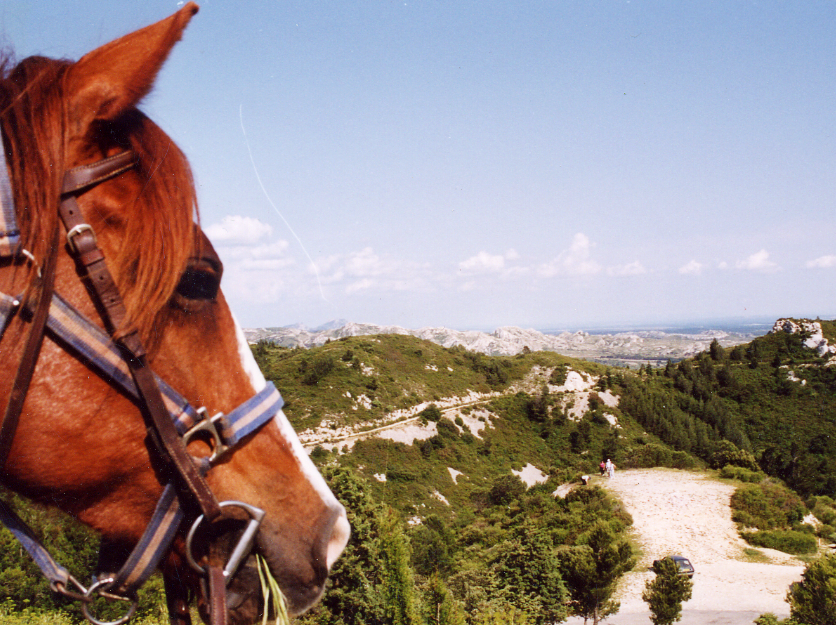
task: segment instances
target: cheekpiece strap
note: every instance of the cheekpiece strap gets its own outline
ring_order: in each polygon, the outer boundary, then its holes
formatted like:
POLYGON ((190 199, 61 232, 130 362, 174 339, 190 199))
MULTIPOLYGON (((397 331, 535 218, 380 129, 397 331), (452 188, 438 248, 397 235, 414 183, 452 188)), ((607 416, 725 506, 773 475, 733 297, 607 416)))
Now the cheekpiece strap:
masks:
POLYGON ((18 256, 21 251, 20 231, 17 224, 7 160, 7 156, 4 143, 0 139, 0 258, 18 256))
POLYGON ((27 551, 44 575, 50 582, 53 588, 61 586, 67 587, 70 580, 70 575, 66 569, 55 561, 29 528, 4 502, 0 500, 0 520, 27 551))

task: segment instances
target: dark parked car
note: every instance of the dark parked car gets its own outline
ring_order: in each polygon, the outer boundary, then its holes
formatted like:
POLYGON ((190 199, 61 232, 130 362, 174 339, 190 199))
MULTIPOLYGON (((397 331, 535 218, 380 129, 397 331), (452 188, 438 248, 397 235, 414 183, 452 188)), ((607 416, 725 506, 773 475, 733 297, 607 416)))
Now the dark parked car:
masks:
MULTIPOLYGON (((694 567, 686 557, 679 555, 671 555, 664 559, 670 559, 674 561, 678 567, 680 575, 685 575, 692 579, 695 572, 694 567)), ((653 569, 655 571, 660 560, 653 561, 653 569)))

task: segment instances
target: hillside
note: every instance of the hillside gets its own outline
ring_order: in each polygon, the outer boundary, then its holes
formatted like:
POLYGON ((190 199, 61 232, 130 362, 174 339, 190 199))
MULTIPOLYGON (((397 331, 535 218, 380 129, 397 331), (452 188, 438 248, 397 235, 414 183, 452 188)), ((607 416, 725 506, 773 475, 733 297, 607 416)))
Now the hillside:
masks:
MULTIPOLYGON (((438 434, 438 419, 428 419, 420 413, 433 403, 454 426, 458 455, 476 445, 494 445, 503 448, 505 471, 532 464, 545 474, 593 471, 602 453, 618 454, 622 460, 642 467, 646 456, 658 453, 659 442, 691 458, 711 462, 716 441, 727 440, 759 461, 766 472, 783 479, 804 494, 836 494, 836 419, 836 370, 828 365, 835 331, 829 321, 804 327, 804 322, 778 320, 772 332, 747 344, 725 349, 716 339, 698 357, 660 368, 642 367, 638 373, 543 351, 491 357, 456 346, 448 348, 401 333, 342 338, 311 349, 286 349, 261 341, 253 349, 265 374, 283 391, 288 414, 306 445, 320 447, 320 453, 353 451, 361 457, 373 438, 378 446, 406 444, 410 453, 438 434)), ((371 457, 365 466, 380 464, 371 457)))
POLYGON ((266 341, 280 346, 309 348, 323 345, 327 342, 347 337, 389 334, 409 335, 447 347, 461 346, 469 350, 489 355, 515 355, 527 348, 532 351, 553 351, 566 356, 620 366, 647 364, 663 364, 667 359, 678 360, 695 355, 707 349, 712 340, 718 340, 725 348, 752 340, 756 335, 718 330, 707 330, 696 333, 683 333, 656 331, 641 331, 610 333, 569 332, 549 333, 515 327, 501 327, 490 333, 475 331, 460 331, 442 327, 431 327, 414 330, 393 326, 340 322, 315 330, 295 326, 276 328, 245 329, 245 334, 249 342, 266 341))
POLYGON ((659 369, 642 369, 640 377, 627 377, 620 408, 672 446, 707 460, 711 459, 713 439, 721 438, 732 442, 767 473, 783 480, 805 497, 813 495, 836 496, 836 367, 832 349, 836 330, 834 323, 784 319, 776 322, 773 331, 746 344, 727 350, 717 345, 695 358, 659 369))
MULTIPOLYGON (((781 319, 770 334, 730 348, 713 339, 698 356, 657 368, 644 365, 638 371, 567 357, 554 352, 525 350, 513 356, 489 356, 457 346, 449 348, 404 334, 344 337, 310 349, 284 348, 261 341, 252 348, 264 370, 288 399, 287 412, 315 461, 328 471, 347 469, 366 497, 391 507, 406 524, 416 588, 423 588, 437 575, 455 601, 480 613, 501 608, 485 602, 494 590, 507 599, 504 609, 544 615, 555 606, 526 606, 523 597, 563 592, 525 585, 505 586, 508 551, 524 535, 546 542, 532 552, 557 559, 541 566, 570 574, 568 567, 601 519, 621 541, 632 524, 630 494, 619 492, 625 505, 597 494, 600 488, 580 486, 581 475, 595 475, 599 460, 610 456, 622 470, 664 466, 681 469, 726 468, 741 479, 763 479, 760 469, 789 483, 807 498, 807 515, 813 510, 820 517, 817 528, 797 526, 800 516, 788 516, 754 532, 752 540, 774 540, 777 535, 801 543, 814 533, 825 541, 836 539, 836 503, 825 495, 835 496, 836 436, 836 369, 829 366, 836 327, 832 323, 781 319), (482 568, 491 573, 477 582, 467 576, 482 568), (478 602, 465 588, 481 588, 478 602)), ((668 548, 687 548, 704 561, 698 545, 716 531, 733 549, 721 557, 738 563, 730 575, 740 574, 742 543, 728 517, 723 531, 706 529, 668 548)), ((636 572, 666 546, 644 540, 636 572)), ((306 622, 325 623, 342 609, 327 603, 306 622)), ((777 611, 783 571, 762 611, 777 611)), ((637 608, 635 593, 628 576, 622 599, 637 608)), ((716 508, 707 500, 691 504, 707 510, 716 508)), ((735 487, 724 487, 721 502, 735 487)), ((790 562, 791 556, 778 556, 778 563, 790 562)), ((716 561, 703 569, 718 571, 716 561)), ((772 553, 760 548, 746 553, 772 553)))

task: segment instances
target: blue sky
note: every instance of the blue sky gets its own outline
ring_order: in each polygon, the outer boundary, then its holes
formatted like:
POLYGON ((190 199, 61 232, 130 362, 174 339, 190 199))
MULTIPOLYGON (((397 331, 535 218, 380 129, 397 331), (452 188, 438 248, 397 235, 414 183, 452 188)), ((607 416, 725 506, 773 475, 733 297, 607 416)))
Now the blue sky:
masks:
MULTIPOLYGON (((335 2, 205 0, 142 107, 188 154, 197 180, 203 225, 225 262, 224 290, 244 327, 323 323, 335 318, 412 327, 442 325, 463 329, 491 329, 503 325, 559 329, 792 316, 836 317, 836 2, 473 1, 335 2)), ((90 49, 172 13, 182 2, 156 0, 58 0, 48 3, 7 0, 0 7, 0 33, 19 58, 35 53, 76 59, 90 49)))

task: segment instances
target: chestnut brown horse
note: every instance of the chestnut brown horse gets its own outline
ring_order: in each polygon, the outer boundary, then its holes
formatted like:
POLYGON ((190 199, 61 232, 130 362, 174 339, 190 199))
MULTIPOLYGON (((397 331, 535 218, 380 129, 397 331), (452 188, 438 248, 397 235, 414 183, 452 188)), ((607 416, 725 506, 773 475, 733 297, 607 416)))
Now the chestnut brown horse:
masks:
MULTIPOLYGON (((222 265, 195 222, 196 194, 186 158, 165 134, 136 108, 198 6, 190 2, 173 16, 100 47, 74 63, 31 56, 13 67, 7 63, 0 81, 0 116, 16 224, 24 254, 0 260, 0 293, 15 296, 20 308, 0 330, 0 412, 20 390, 15 377, 44 291, 34 287, 52 263, 56 296, 118 342, 131 335, 145 348, 148 367, 192 406, 205 408, 208 414, 229 413, 267 386, 219 289, 222 265), (124 316, 109 319, 91 292, 94 286, 79 279, 80 259, 73 256, 58 209, 66 184, 65 172, 89 172, 89 164, 107 164, 127 153, 129 165, 92 180, 75 199, 84 223, 71 229, 92 234, 124 306, 124 316)), ((71 351, 46 329, 0 475, 5 486, 36 501, 57 506, 98 531, 112 554, 127 554, 142 537, 170 475, 171 462, 160 454, 149 431, 147 406, 104 375, 95 373, 86 357, 71 351)), ((231 620, 242 623, 257 616, 258 580, 252 573, 253 554, 262 555, 287 598, 291 614, 304 611, 320 598, 330 566, 343 550, 350 533, 345 513, 313 466, 280 409, 200 477, 218 501, 238 500, 265 512, 251 551, 231 584, 231 620)), ((178 579, 206 612, 207 593, 200 574, 187 563, 186 531, 201 511, 187 501, 183 506, 186 519, 159 565, 169 579, 178 579)), ((194 547, 199 566, 229 557, 229 543, 222 536, 204 549, 194 547)), ((196 436, 183 443, 188 460, 206 458, 214 451, 212 437, 196 436)), ((189 501, 189 488, 180 488, 178 496, 189 501)))

